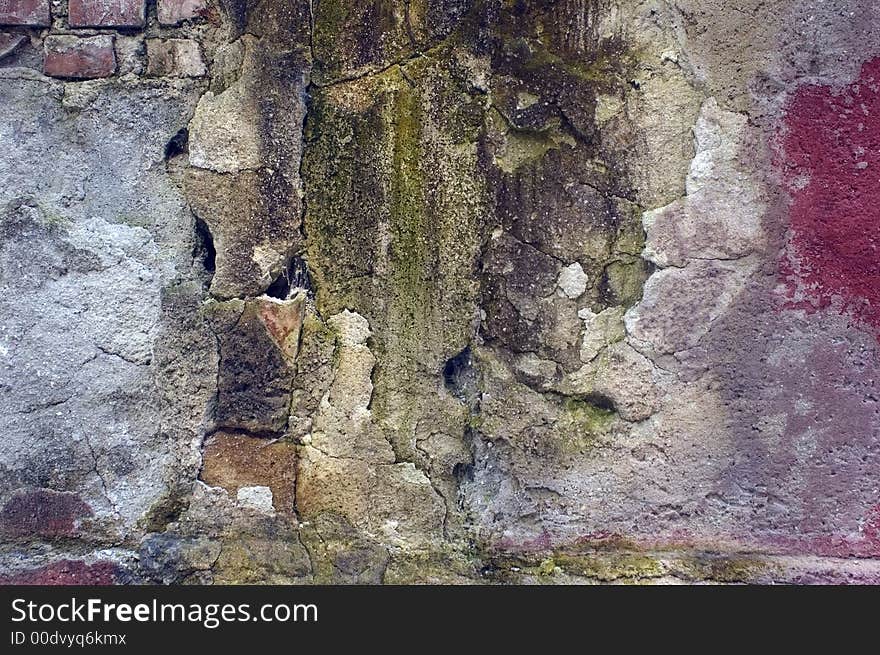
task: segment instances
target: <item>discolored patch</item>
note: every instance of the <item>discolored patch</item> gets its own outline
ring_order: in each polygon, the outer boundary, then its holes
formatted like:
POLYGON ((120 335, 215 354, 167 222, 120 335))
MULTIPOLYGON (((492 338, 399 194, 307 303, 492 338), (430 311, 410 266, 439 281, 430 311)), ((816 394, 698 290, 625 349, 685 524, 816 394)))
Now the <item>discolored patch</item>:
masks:
POLYGON ((125 571, 115 563, 107 561, 99 561, 93 564, 88 564, 79 560, 61 560, 44 566, 17 572, 0 575, 0 584, 5 585, 94 585, 105 586, 125 583, 128 577, 125 571))
POLYGON ((280 435, 287 423, 294 373, 291 360, 296 352, 298 341, 297 317, 302 310, 301 299, 280 302, 261 299, 245 301, 234 301, 207 304, 205 311, 217 336, 221 359, 218 374, 218 393, 215 427, 246 431, 256 435, 280 435), (267 324, 266 315, 273 319, 267 324))
POLYGON ((787 261, 783 263, 783 271, 791 286, 789 293, 793 306, 810 312, 832 307, 871 327, 880 336, 880 187, 877 182, 880 171, 880 58, 866 62, 857 81, 842 88, 827 86, 803 86, 789 102, 782 145, 784 150, 783 175, 792 195, 790 215, 792 237, 787 261))
POLYGON ((292 513, 294 509, 294 499, 296 475, 296 450, 292 443, 283 441, 273 442, 228 432, 220 432, 212 435, 206 443, 201 478, 207 484, 225 488, 234 497, 241 488, 253 486, 266 486, 271 488, 275 509, 280 512, 292 513))
POLYGON ((80 533, 80 521, 93 514, 92 509, 78 495, 53 491, 46 489, 21 491, 8 500, 0 513, 0 533, 10 537, 77 537, 80 533))
POLYGON ((291 301, 285 301, 259 300, 259 314, 270 336, 281 351, 285 359, 290 363, 294 362, 298 353, 300 336, 303 323, 305 308, 305 294, 301 294, 291 301))
POLYGON ((877 556, 880 552, 880 504, 876 504, 868 513, 862 522, 860 528, 860 533, 862 549, 862 553, 868 553, 864 556, 877 556))

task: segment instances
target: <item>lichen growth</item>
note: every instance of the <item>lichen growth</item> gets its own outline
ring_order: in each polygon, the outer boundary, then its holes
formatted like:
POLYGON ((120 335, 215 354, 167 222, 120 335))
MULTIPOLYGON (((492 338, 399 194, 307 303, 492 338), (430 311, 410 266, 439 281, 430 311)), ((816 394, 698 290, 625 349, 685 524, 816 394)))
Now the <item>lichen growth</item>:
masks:
POLYGON ((583 453, 604 444, 608 433, 613 429, 617 416, 613 410, 607 409, 578 398, 570 397, 564 400, 562 404, 562 412, 555 425, 555 429, 562 452, 568 454, 583 453))
POLYGON ((605 268, 603 284, 606 295, 606 300, 609 305, 620 305, 628 308, 634 305, 641 299, 645 282, 650 274, 649 264, 640 258, 630 257, 610 262, 605 268))
POLYGON ((393 152, 389 201, 390 231, 391 235, 390 262, 393 291, 390 310, 399 331, 398 339, 413 338, 412 330, 425 327, 423 315, 425 308, 430 307, 430 287, 426 284, 430 233, 430 225, 425 206, 425 180, 422 171, 422 113, 416 92, 404 82, 397 90, 391 105, 389 126, 393 135, 393 152))
POLYGON ((640 553, 628 553, 624 552, 587 555, 573 555, 559 554, 554 557, 555 562, 562 570, 572 574, 596 579, 603 582, 610 582, 622 580, 633 581, 642 580, 659 577, 666 573, 666 567, 658 560, 648 555, 640 553))
POLYGON ((447 544, 427 551, 394 552, 383 579, 384 584, 472 584, 477 581, 481 562, 473 548, 469 547, 458 547, 447 544))
POLYGON ((730 584, 739 583, 755 583, 772 576, 775 566, 757 557, 753 557, 737 555, 704 555, 678 560, 674 568, 677 575, 690 580, 704 580, 730 584))
POLYGON ((589 433, 596 434, 600 433, 608 428, 615 418, 616 414, 613 410, 601 407, 587 401, 576 398, 567 398, 564 402, 564 409, 581 428, 589 433))
POLYGON ((573 147, 577 145, 574 138, 562 130, 557 121, 555 125, 546 130, 528 130, 518 129, 510 125, 497 108, 492 108, 488 115, 491 129, 502 133, 498 138, 500 145, 494 156, 494 162, 505 174, 513 174, 525 164, 539 160, 545 156, 548 151, 566 146, 573 147))
POLYGON ((568 581, 636 584, 664 576, 668 573, 668 566, 661 561, 647 554, 636 552, 611 552, 571 553, 559 551, 538 561, 517 557, 504 557, 493 559, 491 568, 494 576, 504 582, 519 582, 524 577, 533 577, 542 582, 551 582, 558 577, 568 581))

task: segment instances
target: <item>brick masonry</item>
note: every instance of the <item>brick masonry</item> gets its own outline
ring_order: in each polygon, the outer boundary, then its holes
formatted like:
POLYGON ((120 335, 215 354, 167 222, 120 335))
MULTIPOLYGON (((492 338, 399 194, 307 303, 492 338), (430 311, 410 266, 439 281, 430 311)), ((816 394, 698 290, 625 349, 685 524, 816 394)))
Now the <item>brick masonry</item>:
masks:
POLYGON ((21 31, 0 31, 0 60, 6 65, 42 68, 44 75, 69 80, 80 80, 123 76, 133 72, 147 77, 198 78, 208 74, 201 44, 194 40, 180 37, 190 34, 190 22, 216 21, 216 9, 205 0, 157 0, 155 17, 147 34, 142 33, 147 27, 147 0, 74 0, 53 3, 49 0, 0 0, 0 28, 34 28, 29 35, 21 31), (78 36, 77 31, 87 29, 112 30, 117 33, 78 36), (162 27, 160 32, 165 38, 155 38, 157 20, 162 27), (52 6, 57 14, 53 25, 52 6))
POLYGON ((47 26, 51 24, 49 0, 0 0, 0 25, 47 26))
POLYGON ((145 23, 145 0, 69 0, 69 25, 74 28, 93 27, 126 27, 130 28, 143 27, 145 23))
POLYGON ((109 77, 116 72, 116 61, 113 36, 103 35, 85 38, 61 35, 47 37, 45 43, 44 74, 54 77, 81 79, 89 79, 109 77))
POLYGON ((147 39, 146 43, 147 51, 147 76, 200 77, 207 73, 198 42, 187 39, 147 39))
POLYGON ((206 0, 158 0, 158 19, 161 25, 172 26, 177 25, 184 21, 194 19, 202 16, 207 9, 206 0))

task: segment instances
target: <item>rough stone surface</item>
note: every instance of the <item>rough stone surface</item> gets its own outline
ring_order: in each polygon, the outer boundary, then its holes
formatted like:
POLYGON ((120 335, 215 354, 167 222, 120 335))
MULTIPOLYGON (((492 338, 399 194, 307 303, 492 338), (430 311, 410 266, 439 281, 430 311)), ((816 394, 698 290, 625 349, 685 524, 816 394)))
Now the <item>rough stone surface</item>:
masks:
POLYGON ((271 489, 265 486, 248 486, 239 488, 237 492, 237 501, 240 506, 248 508, 261 513, 270 514, 274 514, 273 495, 271 489))
POLYGON ((41 536, 46 537, 55 537, 59 536, 74 537, 80 535, 79 522, 92 514, 91 508, 74 494, 54 492, 50 490, 41 489, 34 491, 19 492, 7 501, 0 513, 0 530, 6 538, 41 536))
POLYGON ((216 95, 210 90, 202 97, 190 125, 189 161, 192 166, 222 173, 236 173, 243 170, 254 170, 262 165, 258 102, 256 96, 242 84, 237 84, 216 95))
POLYGON ((107 586, 126 582, 128 577, 120 567, 111 562, 98 562, 91 564, 76 560, 63 560, 37 568, 0 575, 0 584, 9 585, 90 585, 107 586))
POLYGON ((557 284, 564 295, 571 299, 576 299, 582 295, 587 289, 589 278, 579 263, 576 262, 568 266, 564 267, 560 273, 557 284))
MULTIPOLYGON (((9 28, 0 73, 0 257, 0 581, 15 583, 579 583, 880 583, 878 199, 874 170, 880 163, 880 8, 853 0, 678 0, 674 3, 637 0, 306 0, 258 2, 158 0, 158 25, 143 26, 143 2, 70 2, 70 26, 101 25, 101 35, 75 38, 62 18, 47 30, 9 28)), ((0 11, 24 15, 47 4, 0 2, 0 11)))
POLYGON ((269 507, 278 511, 290 513, 294 512, 295 496, 296 450, 293 443, 254 438, 241 434, 218 432, 209 437, 204 447, 203 463, 200 478, 208 485, 221 487, 237 497, 244 488, 269 489, 269 507))
POLYGON ((23 35, 17 34, 12 34, 0 33, 0 60, 10 55, 26 41, 26 39, 23 35))
POLYGON ((304 296, 299 296, 280 309, 274 299, 261 298, 249 301, 234 300, 207 305, 204 311, 216 336, 220 359, 217 374, 217 407, 214 420, 217 428, 236 429, 259 435, 274 434, 281 435, 286 427, 294 372, 292 354, 295 358, 298 335, 303 318, 304 296), (286 323, 280 323, 276 318, 283 310, 286 323))

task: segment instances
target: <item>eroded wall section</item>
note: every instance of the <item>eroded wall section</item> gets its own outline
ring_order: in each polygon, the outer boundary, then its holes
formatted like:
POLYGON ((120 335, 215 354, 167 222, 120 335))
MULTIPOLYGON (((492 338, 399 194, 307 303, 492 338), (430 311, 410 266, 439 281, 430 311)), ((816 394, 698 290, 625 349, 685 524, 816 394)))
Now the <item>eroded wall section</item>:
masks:
POLYGON ((880 10, 853 0, 724 3, 686 0, 120 0, 0 0, 0 360, 0 523, 2 580, 15 582, 302 583, 601 581, 880 581, 877 235, 875 179, 880 83, 880 10))

